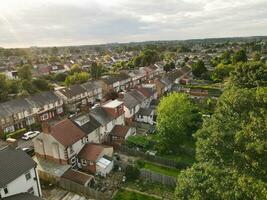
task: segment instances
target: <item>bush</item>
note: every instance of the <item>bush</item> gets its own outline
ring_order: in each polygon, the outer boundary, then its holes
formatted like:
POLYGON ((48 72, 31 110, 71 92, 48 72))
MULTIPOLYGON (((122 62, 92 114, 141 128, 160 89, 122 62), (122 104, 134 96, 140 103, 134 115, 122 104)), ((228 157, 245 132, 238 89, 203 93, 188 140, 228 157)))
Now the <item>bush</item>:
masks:
POLYGON ((20 129, 12 133, 6 135, 7 138, 12 138, 17 139, 21 137, 22 137, 22 135, 27 131, 24 127, 23 129, 20 129))
POLYGON ((130 181, 134 180, 138 178, 140 174, 140 172, 138 168, 131 165, 128 165, 125 170, 125 175, 128 181, 129 179, 130 181))
POLYGON ((138 168, 143 168, 145 164, 146 163, 142 160, 138 160, 137 159, 136 164, 138 168))

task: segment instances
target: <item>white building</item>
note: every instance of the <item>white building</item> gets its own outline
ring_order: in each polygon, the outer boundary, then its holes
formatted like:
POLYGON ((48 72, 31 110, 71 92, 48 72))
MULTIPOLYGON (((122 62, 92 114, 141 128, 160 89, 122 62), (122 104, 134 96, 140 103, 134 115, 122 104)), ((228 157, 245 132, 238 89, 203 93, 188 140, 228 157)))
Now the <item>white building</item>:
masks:
POLYGON ((42 196, 39 178, 37 172, 36 167, 36 163, 32 160, 33 159, 20 149, 15 149, 12 147, 8 146, 0 150, 0 199, 6 197, 17 194, 24 193, 29 193, 34 195, 40 197, 42 196))

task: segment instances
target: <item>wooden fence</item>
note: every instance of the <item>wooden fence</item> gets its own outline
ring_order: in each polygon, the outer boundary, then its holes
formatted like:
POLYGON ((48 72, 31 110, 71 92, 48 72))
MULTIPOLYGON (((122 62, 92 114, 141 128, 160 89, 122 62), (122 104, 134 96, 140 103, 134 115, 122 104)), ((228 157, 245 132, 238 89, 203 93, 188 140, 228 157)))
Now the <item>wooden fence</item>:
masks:
POLYGON ((63 178, 61 178, 59 182, 59 186, 64 189, 71 192, 79 194, 86 197, 91 198, 98 200, 110 200, 112 196, 112 192, 106 191, 108 192, 104 192, 98 191, 92 188, 84 186, 67 179, 63 178))
POLYGON ((131 156, 135 156, 140 157, 148 161, 156 163, 170 167, 180 169, 184 169, 189 166, 188 165, 184 163, 180 162, 178 162, 164 158, 163 157, 150 155, 132 148, 127 148, 129 147, 123 145, 119 147, 119 151, 121 151, 121 152, 131 156))
POLYGON ((165 175, 150 171, 151 170, 141 169, 140 172, 140 177, 143 179, 153 182, 161 183, 161 184, 174 187, 176 186, 176 177, 169 176, 165 175))

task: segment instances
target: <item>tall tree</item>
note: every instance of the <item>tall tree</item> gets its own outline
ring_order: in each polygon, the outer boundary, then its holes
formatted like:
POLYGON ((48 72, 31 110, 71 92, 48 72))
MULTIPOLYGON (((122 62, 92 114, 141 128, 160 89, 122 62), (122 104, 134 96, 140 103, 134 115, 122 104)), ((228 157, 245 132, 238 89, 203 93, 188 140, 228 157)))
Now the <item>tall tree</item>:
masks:
POLYGON ((192 65, 192 71, 193 75, 197 77, 201 77, 206 71, 207 73, 207 68, 205 66, 204 62, 202 60, 198 60, 197 62, 192 65))
POLYGON ((246 62, 247 60, 247 58, 246 51, 243 49, 240 50, 234 53, 233 57, 232 58, 232 62, 235 64, 239 62, 246 62))
POLYGON ((235 86, 242 88, 249 88, 258 87, 262 86, 263 87, 267 86, 267 64, 265 64, 261 62, 250 62, 246 63, 238 63, 235 67, 235 71, 232 72, 232 75, 230 80, 232 85, 235 86))
POLYGON ((26 64, 27 65, 24 65, 18 69, 18 77, 22 80, 28 80, 28 81, 32 79, 32 67, 30 65, 26 64))
POLYGON ((0 74, 0 101, 4 101, 7 100, 8 94, 8 87, 6 77, 4 74, 0 74))
POLYGON ((90 74, 93 79, 99 79, 101 77, 103 70, 103 65, 100 63, 93 62, 90 68, 90 74))
POLYGON ((266 136, 267 128, 267 88, 254 88, 250 89, 244 88, 242 89, 233 87, 225 91, 219 100, 216 110, 211 119, 204 122, 203 128, 198 131, 196 135, 196 157, 198 162, 191 168, 181 173, 178 179, 178 186, 176 192, 177 196, 181 199, 233 199, 256 199, 266 199, 267 195, 267 134, 266 136))
POLYGON ((159 150, 165 152, 170 150, 175 151, 183 143, 185 138, 193 133, 199 125, 200 119, 198 112, 196 112, 196 108, 192 102, 188 98, 185 94, 173 93, 163 98, 157 108, 157 115, 158 113, 157 122, 157 129, 160 136, 159 146, 159 150))

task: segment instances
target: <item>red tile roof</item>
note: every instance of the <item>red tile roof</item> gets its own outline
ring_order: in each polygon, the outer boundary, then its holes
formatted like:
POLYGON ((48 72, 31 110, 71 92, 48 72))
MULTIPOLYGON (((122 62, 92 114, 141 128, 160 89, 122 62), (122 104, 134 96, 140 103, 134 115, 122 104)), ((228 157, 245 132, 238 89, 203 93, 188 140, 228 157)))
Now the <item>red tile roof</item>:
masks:
POLYGON ((131 127, 120 125, 116 125, 112 130, 110 134, 114 136, 123 137, 124 139, 127 134, 130 128, 131 127))
POLYGON ((78 157, 89 161, 97 161, 98 158, 102 152, 103 152, 104 148, 102 145, 90 143, 91 144, 86 144, 83 149, 82 149, 78 155, 78 157))
POLYGON ((70 170, 67 171, 63 174, 62 178, 64 178, 72 181, 79 184, 84 185, 94 179, 94 176, 78 171, 70 169, 70 170))
POLYGON ((69 146, 75 143, 85 136, 86 134, 79 128, 70 120, 69 119, 65 119, 56 124, 51 127, 51 130, 50 134, 60 143, 65 146, 69 146))

